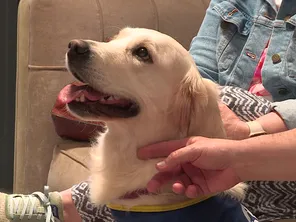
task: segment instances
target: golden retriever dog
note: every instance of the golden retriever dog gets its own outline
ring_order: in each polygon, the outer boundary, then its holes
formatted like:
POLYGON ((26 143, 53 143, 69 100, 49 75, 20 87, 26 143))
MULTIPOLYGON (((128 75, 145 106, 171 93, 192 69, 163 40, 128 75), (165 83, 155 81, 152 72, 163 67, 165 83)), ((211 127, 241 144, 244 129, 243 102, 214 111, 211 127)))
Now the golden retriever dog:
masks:
MULTIPOLYGON (((137 150, 142 147, 156 142, 175 139, 179 139, 191 136, 199 136, 224 138, 225 134, 218 106, 218 87, 212 82, 201 77, 193 60, 187 50, 171 37, 153 30, 138 28, 124 28, 109 43, 86 40, 72 40, 69 44, 69 50, 66 55, 66 62, 68 70, 79 80, 83 83, 70 92, 73 101, 68 104, 68 110, 78 118, 89 121, 104 121, 108 130, 97 137, 92 150, 90 194, 93 202, 97 205, 111 203, 130 207, 142 205, 161 205, 178 203, 188 199, 184 196, 174 194, 171 190, 171 186, 164 187, 158 194, 141 194, 140 190, 145 189, 147 183, 156 173, 155 165, 161 159, 141 160, 137 159, 137 150), (122 198, 133 191, 139 191, 137 198, 122 198)), ((244 185, 240 184, 225 192, 237 198, 241 198, 244 193, 244 185)))

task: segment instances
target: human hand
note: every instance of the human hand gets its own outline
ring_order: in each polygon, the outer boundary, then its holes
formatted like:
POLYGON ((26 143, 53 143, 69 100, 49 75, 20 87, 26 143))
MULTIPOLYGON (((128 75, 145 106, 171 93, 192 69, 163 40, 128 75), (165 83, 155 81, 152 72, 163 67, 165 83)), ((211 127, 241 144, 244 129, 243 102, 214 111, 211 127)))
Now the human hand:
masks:
POLYGON ((234 154, 232 147, 234 148, 238 142, 236 141, 217 139, 212 139, 201 137, 192 137, 187 139, 164 142, 145 147, 139 150, 138 153, 139 158, 146 159, 163 157, 167 158, 163 161, 158 163, 156 167, 159 171, 150 181, 147 186, 148 192, 157 192, 159 188, 169 182, 173 182, 172 189, 176 194, 184 194, 190 198, 194 198, 199 195, 207 195, 224 191, 232 187, 241 181, 239 177, 236 173, 233 166, 234 154))
POLYGON ((249 127, 248 126, 245 121, 240 120, 238 116, 224 104, 223 103, 219 103, 219 107, 221 116, 224 126, 224 128, 226 132, 227 138, 237 140, 245 139, 249 137, 250 131, 249 127))

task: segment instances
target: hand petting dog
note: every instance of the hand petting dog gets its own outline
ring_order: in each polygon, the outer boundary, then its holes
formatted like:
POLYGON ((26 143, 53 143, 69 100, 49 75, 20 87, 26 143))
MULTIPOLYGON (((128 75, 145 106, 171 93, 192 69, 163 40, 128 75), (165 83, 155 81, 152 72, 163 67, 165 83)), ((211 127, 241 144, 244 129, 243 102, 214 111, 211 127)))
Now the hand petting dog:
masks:
POLYGON ((217 139, 210 139, 202 137, 192 137, 187 139, 164 142, 145 147, 138 151, 138 157, 142 159, 148 159, 152 158, 167 157, 164 161, 158 163, 156 166, 159 172, 150 181, 147 186, 148 192, 157 192, 161 186, 173 180, 172 190, 178 194, 184 194, 190 198, 195 198, 198 196, 208 195, 224 191, 232 187, 241 181, 235 170, 233 159, 234 152, 227 152, 233 145, 236 141, 217 139))

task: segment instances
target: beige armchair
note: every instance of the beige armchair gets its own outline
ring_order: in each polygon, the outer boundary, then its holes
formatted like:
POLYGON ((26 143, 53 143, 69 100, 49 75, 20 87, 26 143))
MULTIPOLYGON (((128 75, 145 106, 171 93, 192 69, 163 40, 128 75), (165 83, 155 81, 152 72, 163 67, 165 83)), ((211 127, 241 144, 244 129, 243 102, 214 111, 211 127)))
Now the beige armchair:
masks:
POLYGON ((63 140, 56 135, 51 118, 51 110, 60 89, 65 85, 73 80, 72 76, 68 74, 64 66, 64 56, 67 49, 67 45, 70 40, 76 38, 83 38, 104 41, 117 33, 120 28, 127 26, 152 28, 172 36, 188 48, 192 38, 197 32, 204 16, 209 0, 94 0, 21 0, 19 7, 18 24, 17 79, 15 155, 14 192, 28 193, 38 190, 42 190, 44 185, 48 183, 52 189, 57 190, 65 189, 78 182, 87 179, 88 175, 87 165, 89 144, 63 140))

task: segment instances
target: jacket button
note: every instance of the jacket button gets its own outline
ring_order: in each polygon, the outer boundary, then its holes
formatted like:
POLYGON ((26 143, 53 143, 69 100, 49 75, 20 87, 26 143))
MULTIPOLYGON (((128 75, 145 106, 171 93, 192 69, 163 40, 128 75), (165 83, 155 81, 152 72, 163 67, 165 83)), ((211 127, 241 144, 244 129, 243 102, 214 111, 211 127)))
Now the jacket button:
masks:
POLYGON ((281 58, 279 54, 276 54, 272 55, 272 58, 273 64, 276 64, 281 62, 281 58))
POLYGON ((231 16, 239 11, 237 8, 235 8, 227 14, 229 15, 227 16, 231 16))
POLYGON ((286 95, 288 92, 289 91, 285 88, 279 88, 278 90, 278 94, 281 95, 286 95))
POLYGON ((268 14, 269 13, 264 13, 264 15, 263 16, 268 19, 270 20, 274 20, 275 19, 268 14))

